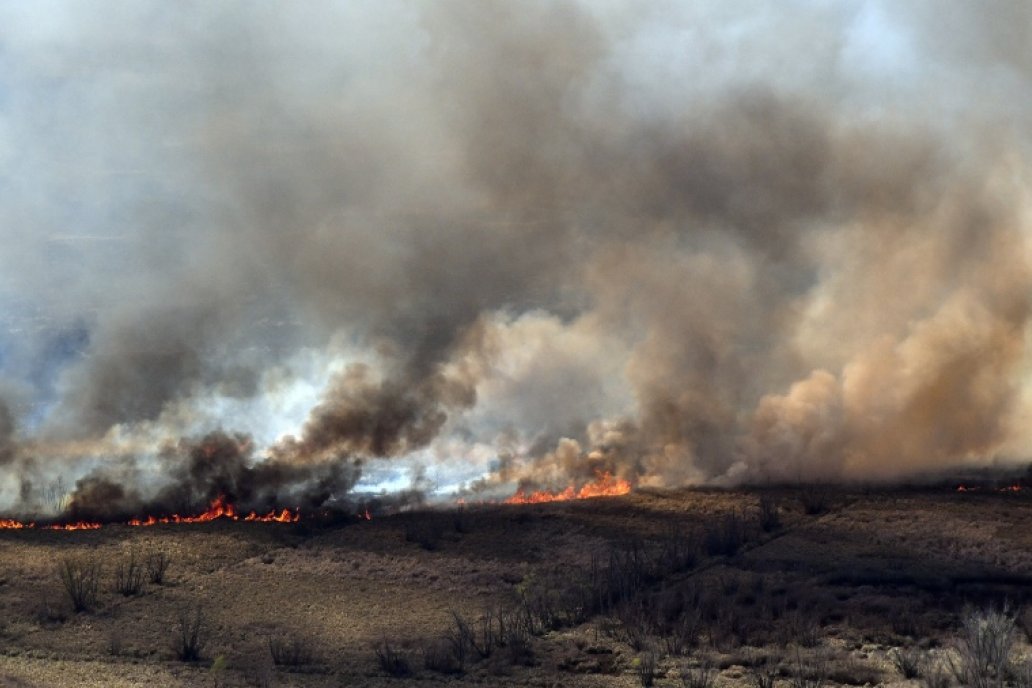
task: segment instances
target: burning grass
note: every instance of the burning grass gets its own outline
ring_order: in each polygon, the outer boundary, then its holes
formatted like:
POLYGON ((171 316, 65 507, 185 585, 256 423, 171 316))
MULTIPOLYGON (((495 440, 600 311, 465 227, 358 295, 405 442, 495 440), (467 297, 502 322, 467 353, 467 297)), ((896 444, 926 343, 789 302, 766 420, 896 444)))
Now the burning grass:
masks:
POLYGON ((508 504, 537 504, 585 499, 610 496, 619 496, 627 494, 631 491, 632 487, 628 481, 621 478, 614 477, 610 472, 600 472, 594 481, 584 484, 580 488, 570 485, 560 491, 551 491, 545 490, 528 492, 521 488, 512 496, 504 501, 508 504))
MULTIPOLYGON (((123 525, 134 527, 145 527, 166 524, 190 524, 207 523, 221 519, 233 521, 272 523, 298 523, 301 519, 300 509, 274 509, 262 515, 253 510, 242 515, 231 502, 227 501, 225 495, 219 495, 209 505, 207 509, 193 516, 183 516, 176 514, 165 516, 155 516, 151 515, 129 519, 123 525)), ((0 519, 0 530, 18 530, 39 528, 45 530, 71 531, 84 530, 98 530, 106 524, 98 521, 86 521, 80 520, 71 522, 38 525, 33 521, 22 521, 14 519, 0 519)))

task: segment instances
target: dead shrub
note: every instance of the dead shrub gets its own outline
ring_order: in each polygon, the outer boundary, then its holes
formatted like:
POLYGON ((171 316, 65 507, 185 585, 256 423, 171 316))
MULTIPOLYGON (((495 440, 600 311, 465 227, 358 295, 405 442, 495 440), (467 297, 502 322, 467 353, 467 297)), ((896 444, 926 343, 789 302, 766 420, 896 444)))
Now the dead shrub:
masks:
POLYGON ((698 553, 699 547, 696 539, 688 535, 681 529, 671 526, 659 543, 659 552, 656 558, 655 575, 660 577, 689 570, 694 567, 698 559, 698 553))
POLYGON ((1025 635, 1026 639, 1029 643, 1032 643, 1032 607, 1024 607, 1016 618, 1016 623, 1025 635))
POLYGON ((654 685, 658 670, 659 654, 656 650, 650 647, 645 649, 636 660, 636 672, 642 688, 650 688, 654 685))
POLYGON ((287 635, 281 634, 270 636, 267 643, 270 655, 274 665, 294 667, 312 664, 315 659, 314 641, 302 634, 291 633, 287 635))
POLYGON ((444 674, 458 674, 464 671, 464 664, 454 653, 452 644, 447 639, 439 638, 427 642, 423 648, 423 664, 425 669, 444 674))
POLYGON ((35 616, 38 623, 42 626, 46 627, 59 625, 67 621, 69 617, 66 606, 57 603, 49 593, 42 593, 40 596, 38 606, 36 607, 35 616))
POLYGON ((436 551, 440 546, 443 535, 443 528, 439 520, 426 514, 414 514, 405 522, 405 540, 417 544, 427 551, 436 551))
POLYGON ((200 660, 209 639, 209 627, 202 606, 199 604, 193 607, 185 607, 180 610, 173 622, 171 628, 172 632, 171 645, 174 656, 180 661, 193 662, 200 660))
POLYGON ((920 682, 923 688, 949 688, 952 684, 948 663, 941 658, 927 651, 922 657, 919 672, 920 682))
POLYGON ((961 631, 956 646, 957 657, 948 656, 952 673, 961 684, 973 688, 990 688, 1004 685, 1011 650, 1014 642, 1015 626, 1013 617, 1009 613, 1008 606, 1004 605, 1001 609, 967 610, 963 615, 961 631))
POLYGON ((769 533, 777 531, 781 528, 780 510, 778 502, 771 495, 765 494, 759 498, 759 520, 760 526, 764 532, 769 533))
POLYGON ((504 611, 497 614, 497 622, 498 626, 497 641, 499 647, 503 649, 506 657, 512 665, 532 666, 535 660, 530 631, 525 618, 517 611, 504 611))
POLYGON ((784 620, 787 634, 791 641, 804 648, 813 648, 819 646, 822 636, 821 627, 818 620, 811 614, 798 609, 787 614, 784 620))
POLYGON ((452 521, 452 525, 455 532, 461 534, 467 534, 472 532, 473 528, 473 520, 471 516, 464 505, 460 505, 451 512, 452 521))
POLYGON ((148 580, 153 584, 158 585, 164 584, 169 566, 171 562, 171 558, 169 554, 163 551, 149 553, 146 559, 146 564, 148 580))
POLYGON ((114 574, 114 592, 126 597, 135 596, 143 590, 144 576, 143 566, 138 560, 135 552, 130 552, 127 559, 123 559, 115 565, 114 574))
POLYGON ((124 634, 121 627, 116 627, 109 632, 107 636, 107 645, 108 653, 112 656, 121 656, 124 650, 124 634))
POLYGON ((779 671, 776 663, 771 662, 769 658, 765 658, 749 668, 748 671, 750 684, 756 688, 775 688, 779 675, 779 671))
POLYGON ((652 614, 642 603, 637 604, 626 604, 619 610, 617 616, 620 622, 622 631, 622 640, 628 644, 634 651, 641 652, 650 644, 654 629, 652 614))
POLYGON ((87 557, 68 557, 61 560, 58 565, 58 574, 75 612, 89 611, 96 606, 99 583, 101 575, 101 567, 98 559, 87 557))
POLYGON ((889 654, 889 658, 893 665, 905 679, 914 679, 919 677, 921 673, 921 667, 922 653, 916 648, 909 648, 899 647, 893 649, 889 654))
POLYGON ((698 643, 701 627, 701 616, 695 608, 684 612, 673 622, 666 625, 662 632, 664 649, 667 654, 673 656, 680 656, 685 654, 698 643))
POLYGON ((798 498, 805 514, 810 515, 819 515, 825 513, 829 508, 830 497, 828 487, 818 484, 810 484, 802 487, 799 493, 798 498))
POLYGON ((1032 688, 1032 660, 1026 658, 1025 660, 1011 665, 1008 672, 1010 676, 1012 685, 1016 688, 1032 688))
POLYGON ((706 525, 704 538, 706 551, 711 556, 718 555, 731 556, 738 552, 745 539, 745 529, 743 521, 736 511, 731 511, 715 522, 706 525))
POLYGON ((718 671, 707 661, 703 661, 696 664, 692 664, 686 663, 682 665, 680 672, 680 680, 683 688, 712 688, 715 682, 718 671))
POLYGON ((397 678, 406 677, 412 674, 411 666, 408 657, 398 650, 397 651, 385 637, 375 648, 375 653, 378 665, 381 669, 390 676, 397 678))
POLYGON ((794 659, 790 666, 789 681, 792 688, 822 688, 828 680, 828 662, 826 654, 822 652, 817 652, 805 658, 797 646, 794 655, 794 659))

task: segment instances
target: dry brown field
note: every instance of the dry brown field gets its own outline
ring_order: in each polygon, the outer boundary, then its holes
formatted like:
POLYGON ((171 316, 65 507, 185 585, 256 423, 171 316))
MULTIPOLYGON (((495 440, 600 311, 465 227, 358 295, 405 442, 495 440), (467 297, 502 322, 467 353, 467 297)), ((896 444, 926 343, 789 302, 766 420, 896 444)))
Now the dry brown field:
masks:
POLYGON ((1030 648, 1021 628, 1032 583, 1032 501, 1023 494, 962 494, 930 488, 823 493, 826 509, 807 515, 797 490, 720 490, 640 491, 626 496, 527 506, 486 505, 378 516, 372 520, 319 526, 222 522, 137 528, 114 525, 88 532, 0 531, 0 686, 430 686, 440 684, 496 686, 641 686, 642 661, 656 660, 654 686, 681 686, 691 666, 712 665, 716 686, 747 686, 765 671, 777 685, 924 685, 921 678, 904 679, 892 660, 897 648, 945 658, 966 613, 1006 603, 1018 623, 1013 659, 1018 663, 1030 648), (461 667, 426 668, 426 653, 445 652, 456 635, 455 615, 478 631, 485 617, 513 619, 529 605, 540 617, 517 651, 500 641, 495 646, 468 650, 461 667), (154 553, 167 553, 171 562, 163 584, 145 582, 139 594, 123 595, 115 590, 115 571, 131 559, 141 562, 154 553), (90 609, 75 613, 57 570, 68 561, 99 564, 97 599, 90 609), (183 613, 199 610, 202 617, 200 660, 177 660, 174 645, 183 613), (407 667, 392 677, 376 658, 385 641, 407 667), (776 508, 780 523, 764 531, 760 519, 760 498, 776 508), (275 664, 270 647, 297 649, 300 656, 275 664), (613 568, 621 570, 619 595, 598 582, 614 580, 613 568))

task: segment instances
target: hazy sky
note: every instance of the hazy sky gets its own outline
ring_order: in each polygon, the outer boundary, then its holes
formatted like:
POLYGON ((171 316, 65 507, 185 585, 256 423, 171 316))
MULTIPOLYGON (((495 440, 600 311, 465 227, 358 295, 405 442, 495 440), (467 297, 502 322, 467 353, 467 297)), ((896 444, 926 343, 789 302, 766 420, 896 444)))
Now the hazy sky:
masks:
POLYGON ((9 413, 7 497, 24 470, 78 473, 155 454, 162 445, 218 429, 254 435, 258 455, 304 463, 342 455, 371 459, 366 478, 376 483, 394 465, 446 484, 478 477, 565 483, 602 467, 656 484, 766 477, 887 477, 958 463, 1028 454, 1028 165, 1032 83, 1032 6, 1024 2, 615 2, 376 2, 2 2, 0 12, 0 395, 9 413))

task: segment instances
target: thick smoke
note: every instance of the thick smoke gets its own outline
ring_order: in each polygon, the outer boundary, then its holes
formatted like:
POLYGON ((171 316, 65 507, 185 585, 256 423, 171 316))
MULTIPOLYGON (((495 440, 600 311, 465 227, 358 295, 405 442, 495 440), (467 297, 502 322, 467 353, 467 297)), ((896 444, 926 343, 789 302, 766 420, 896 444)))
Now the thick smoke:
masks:
POLYGON ((342 508, 347 504, 346 497, 360 476, 360 463, 345 455, 315 463, 286 462, 273 459, 256 460, 253 442, 246 435, 215 431, 195 441, 183 440, 164 449, 160 458, 163 480, 150 489, 142 488, 135 465, 124 465, 117 473, 106 467, 77 481, 66 509, 68 516, 89 520, 117 520, 145 514, 159 516, 174 514, 192 515, 219 497, 243 511, 253 510, 262 513, 288 505, 307 512, 324 507, 342 508))
MULTIPOLYGON (((773 10, 763 3, 436 2, 385 1, 338 4, 109 5, 102 13, 70 3, 4 7, 0 19, 9 30, 0 54, 0 159, 18 175, 0 190, 0 302, 6 313, 0 339, 0 383, 27 401, 0 414, 0 460, 41 484, 61 473, 78 475, 72 509, 82 514, 193 506, 223 491, 256 508, 277 500, 317 505, 355 488, 360 461, 367 479, 409 469, 442 487, 482 478, 478 486, 582 483, 600 470, 655 486, 738 480, 888 479, 960 464, 1026 458, 1031 438, 1020 429, 1032 403, 1027 376, 1030 284, 1028 191, 1030 52, 1024 3, 996 2, 993 11, 936 3, 793 4, 773 10)), ((23 476, 10 475, 3 493, 14 500, 23 476)))

